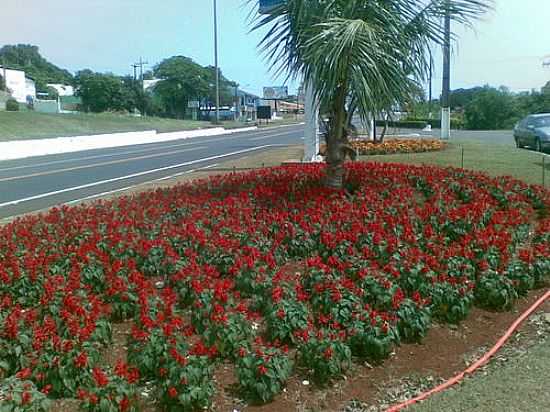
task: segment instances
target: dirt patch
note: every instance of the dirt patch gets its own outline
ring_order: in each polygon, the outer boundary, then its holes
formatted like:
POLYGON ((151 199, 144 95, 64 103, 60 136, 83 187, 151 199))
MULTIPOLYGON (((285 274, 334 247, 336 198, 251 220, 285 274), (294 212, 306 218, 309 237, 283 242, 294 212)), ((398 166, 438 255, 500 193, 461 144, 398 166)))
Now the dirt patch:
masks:
POLYGON ((127 322, 115 323, 112 324, 112 337, 113 343, 103 354, 103 360, 106 366, 114 367, 117 363, 119 361, 126 363, 128 351, 128 339, 131 333, 134 322, 126 321, 127 322))

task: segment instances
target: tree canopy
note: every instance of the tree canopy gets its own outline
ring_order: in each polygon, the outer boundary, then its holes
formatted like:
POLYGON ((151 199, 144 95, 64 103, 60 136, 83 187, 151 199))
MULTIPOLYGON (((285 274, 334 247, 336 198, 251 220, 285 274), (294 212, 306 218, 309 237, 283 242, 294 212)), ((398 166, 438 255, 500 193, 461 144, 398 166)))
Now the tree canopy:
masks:
POLYGON ((110 74, 96 73, 87 69, 77 73, 75 80, 77 87, 77 95, 81 97, 82 101, 82 107, 84 111, 98 112, 111 111, 133 111, 137 106, 137 100, 136 95, 131 83, 131 78, 123 78, 110 74))
POLYGON ((69 71, 62 69, 46 60, 40 53, 38 47, 33 45, 17 44, 19 45, 7 45, 0 48, 0 66, 3 62, 9 68, 21 70, 25 71, 26 75, 35 80, 37 89, 43 92, 47 92, 47 83, 56 83, 73 84, 73 76, 69 71))
MULTIPOLYGON (((175 56, 164 60, 154 68, 154 76, 162 80, 155 87, 155 92, 159 97, 165 114, 175 117, 184 117, 187 111, 188 102, 193 100, 198 101, 205 107, 215 107, 215 68, 211 66, 204 67, 195 62, 190 58, 182 56, 175 56)), ((237 84, 226 79, 220 71, 220 99, 221 105, 231 104, 233 100, 234 90, 237 84)))

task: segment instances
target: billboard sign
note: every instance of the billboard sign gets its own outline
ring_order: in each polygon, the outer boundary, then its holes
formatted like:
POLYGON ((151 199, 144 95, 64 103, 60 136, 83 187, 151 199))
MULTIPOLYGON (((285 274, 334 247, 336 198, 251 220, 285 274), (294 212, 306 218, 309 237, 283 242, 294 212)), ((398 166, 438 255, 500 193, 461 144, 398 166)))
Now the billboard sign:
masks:
POLYGON ((259 13, 262 14, 268 14, 272 11, 277 7, 278 7, 284 3, 284 0, 259 0, 259 13))
POLYGON ((263 98, 266 100, 275 100, 286 99, 288 96, 288 87, 286 86, 282 86, 278 87, 264 87, 263 92, 263 98))

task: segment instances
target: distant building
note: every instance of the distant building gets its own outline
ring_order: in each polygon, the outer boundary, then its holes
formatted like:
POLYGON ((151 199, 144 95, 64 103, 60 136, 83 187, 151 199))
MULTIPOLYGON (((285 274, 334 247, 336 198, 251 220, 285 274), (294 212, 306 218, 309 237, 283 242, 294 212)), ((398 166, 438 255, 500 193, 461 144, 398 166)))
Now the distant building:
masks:
POLYGON ((153 92, 154 88, 158 82, 162 81, 162 79, 152 79, 150 80, 143 80, 143 87, 144 91, 153 92))
POLYGON ((246 120, 255 121, 256 117, 257 108, 260 104, 260 97, 237 88, 236 95, 238 99, 236 110, 238 114, 238 118, 246 120))
POLYGON ((36 100, 36 87, 33 79, 25 75, 25 72, 20 70, 5 68, 0 65, 0 74, 4 78, 7 88, 10 92, 13 98, 20 103, 26 103, 30 100, 36 100))
POLYGON ((259 103, 263 106, 270 106, 273 112, 289 113, 302 112, 304 111, 304 103, 302 102, 299 103, 295 102, 291 102, 280 100, 274 101, 276 100, 265 100, 261 99, 259 103))
POLYGON ((50 84, 52 83, 46 85, 49 87, 51 87, 55 89, 60 97, 63 97, 74 96, 75 91, 73 86, 68 85, 64 84, 50 84))

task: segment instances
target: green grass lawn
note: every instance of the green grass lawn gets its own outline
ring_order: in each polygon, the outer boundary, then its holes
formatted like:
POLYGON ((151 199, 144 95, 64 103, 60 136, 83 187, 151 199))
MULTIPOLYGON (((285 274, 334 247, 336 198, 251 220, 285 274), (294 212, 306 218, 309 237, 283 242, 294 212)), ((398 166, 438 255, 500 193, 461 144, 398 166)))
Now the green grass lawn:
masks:
POLYGON ((410 412, 455 411, 492 412, 496 411, 517 412, 524 411, 537 412, 550 411, 550 339, 545 342, 532 348, 525 354, 516 358, 512 359, 500 368, 491 370, 486 374, 478 374, 468 379, 461 385, 434 396, 417 406, 410 408, 410 412))
MULTIPOLYGON (((508 175, 532 184, 542 184, 543 166, 543 154, 523 149, 518 149, 511 145, 497 144, 489 144, 476 141, 462 140, 457 140, 449 144, 448 148, 442 151, 422 153, 368 156, 361 156, 360 160, 383 162, 398 162, 414 164, 429 164, 441 166, 462 167, 462 150, 464 150, 464 168, 485 172, 493 176, 508 175)), ((550 157, 545 160, 546 186, 550 187, 550 157)))
MULTIPOLYGON (((10 112, 0 111, 0 141, 83 135, 88 135, 106 133, 156 130, 160 133, 203 128, 209 128, 214 126, 211 122, 202 121, 180 120, 149 117, 145 118, 103 113, 104 114, 50 114, 24 111, 20 112, 10 112)), ((226 122, 223 126, 236 127, 235 122, 226 122)))

